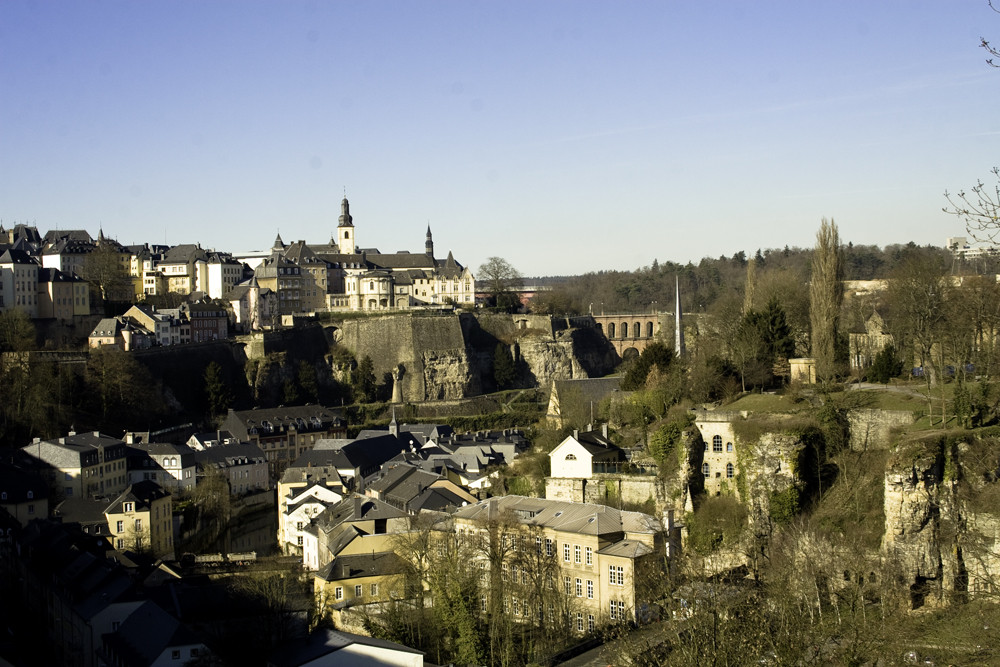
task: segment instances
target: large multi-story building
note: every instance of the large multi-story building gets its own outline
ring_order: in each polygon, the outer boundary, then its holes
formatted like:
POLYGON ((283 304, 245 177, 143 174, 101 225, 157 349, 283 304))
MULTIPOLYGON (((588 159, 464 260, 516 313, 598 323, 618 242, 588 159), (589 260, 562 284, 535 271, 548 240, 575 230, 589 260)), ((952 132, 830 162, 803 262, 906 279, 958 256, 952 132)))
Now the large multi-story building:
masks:
POLYGON ((36 318, 38 314, 38 284, 40 267, 26 252, 18 250, 7 250, 0 257, 0 311, 15 309, 23 312, 32 318, 36 318))
MULTIPOLYGON (((642 577, 662 575, 662 564, 673 556, 674 528, 669 512, 664 518, 665 524, 648 514, 624 511, 605 506, 513 496, 488 499, 457 510, 452 517, 458 541, 468 543, 486 582, 497 573, 490 570, 498 565, 501 569, 503 608, 525 620, 537 614, 566 613, 572 631, 583 633, 609 623, 642 621, 649 609, 642 577), (552 603, 553 610, 537 609, 536 594, 551 587, 560 592, 559 605, 552 603)), ((483 593, 482 607, 487 608, 489 587, 483 593)))
POLYGON ((346 437, 346 423, 337 411, 321 406, 308 405, 304 406, 285 406, 237 411, 230 409, 221 427, 236 439, 256 443, 264 452, 272 479, 277 480, 288 465, 305 452, 312 449, 319 440, 346 437))
POLYGON ((85 433, 70 432, 67 436, 49 440, 36 439, 29 445, 22 448, 24 453, 40 462, 43 474, 47 475, 53 488, 59 491, 61 496, 90 498, 120 494, 128 486, 127 462, 127 446, 124 441, 107 436, 96 431, 85 433))
POLYGON ((89 288, 87 283, 77 276, 64 273, 58 269, 40 268, 38 274, 37 292, 38 300, 37 316, 42 319, 50 318, 62 321, 71 321, 76 316, 89 315, 90 311, 89 288))
POLYGON ((119 550, 127 549, 139 552, 147 551, 156 557, 172 558, 173 546, 172 500, 170 494, 156 483, 151 481, 142 481, 129 485, 105 510, 113 547, 119 550))

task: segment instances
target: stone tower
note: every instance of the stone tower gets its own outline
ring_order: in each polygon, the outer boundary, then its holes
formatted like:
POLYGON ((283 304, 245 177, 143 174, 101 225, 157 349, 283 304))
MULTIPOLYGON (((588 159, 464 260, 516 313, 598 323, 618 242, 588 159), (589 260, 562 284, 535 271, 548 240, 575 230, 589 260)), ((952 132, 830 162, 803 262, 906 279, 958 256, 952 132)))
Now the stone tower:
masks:
POLYGON ((426 234, 425 247, 425 253, 428 257, 433 258, 434 254, 433 247, 433 243, 431 230, 429 224, 428 225, 426 234))
POLYGON ((352 217, 349 211, 349 203, 346 197, 344 197, 341 204, 341 216, 340 214, 337 235, 337 242, 340 253, 345 254, 354 254, 356 251, 355 238, 355 232, 352 217))

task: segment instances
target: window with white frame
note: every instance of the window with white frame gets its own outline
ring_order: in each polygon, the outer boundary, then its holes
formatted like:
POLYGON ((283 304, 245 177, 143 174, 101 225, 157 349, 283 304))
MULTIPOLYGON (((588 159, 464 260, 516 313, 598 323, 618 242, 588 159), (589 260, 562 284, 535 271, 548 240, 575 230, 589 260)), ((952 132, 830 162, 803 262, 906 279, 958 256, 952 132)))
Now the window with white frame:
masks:
POLYGON ((586 584, 587 594, 587 599, 594 599, 594 584, 593 580, 587 580, 586 584))
POLYGON ((576 577, 575 582, 575 589, 576 597, 582 597, 583 593, 582 579, 576 577))
POLYGON ((609 565, 609 584, 613 585, 624 586, 624 567, 622 566, 609 565))
POLYGON ((336 587, 335 590, 335 594, 334 596, 336 600, 342 600, 343 598, 343 587, 336 587))
POLYGON ((720 453, 723 451, 722 446, 722 439, 720 435, 714 435, 712 441, 712 449, 714 453, 720 453))
POLYGON ((576 612, 576 624, 578 633, 583 631, 583 617, 582 612, 576 612))
POLYGON ((592 547, 588 546, 585 549, 585 561, 586 565, 593 565, 593 551, 592 547))
POLYGON ((574 545, 574 561, 577 565, 581 563, 581 545, 574 545))
POLYGON ((570 544, 563 544, 563 552, 564 562, 570 562, 570 544))
POLYGON ((564 586, 566 595, 571 595, 571 591, 572 581, 571 577, 565 575, 564 580, 564 586))
POLYGON ((588 614, 588 632, 594 632, 595 628, 595 618, 593 614, 588 614))
POLYGON ((362 597, 363 595, 363 585, 355 585, 355 597, 362 597))

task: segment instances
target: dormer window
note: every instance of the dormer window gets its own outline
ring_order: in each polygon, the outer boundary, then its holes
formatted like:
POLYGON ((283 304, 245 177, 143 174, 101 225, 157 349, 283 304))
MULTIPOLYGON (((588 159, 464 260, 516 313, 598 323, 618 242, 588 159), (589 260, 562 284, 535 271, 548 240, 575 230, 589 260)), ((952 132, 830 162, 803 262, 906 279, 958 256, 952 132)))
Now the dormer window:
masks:
POLYGON ((33 500, 34 496, 33 491, 29 490, 28 492, 27 490, 27 499, 31 500, 32 498, 33 500))
POLYGON ((126 512, 130 512, 134 511, 134 503, 132 502, 124 502, 123 505, 123 511, 126 512))

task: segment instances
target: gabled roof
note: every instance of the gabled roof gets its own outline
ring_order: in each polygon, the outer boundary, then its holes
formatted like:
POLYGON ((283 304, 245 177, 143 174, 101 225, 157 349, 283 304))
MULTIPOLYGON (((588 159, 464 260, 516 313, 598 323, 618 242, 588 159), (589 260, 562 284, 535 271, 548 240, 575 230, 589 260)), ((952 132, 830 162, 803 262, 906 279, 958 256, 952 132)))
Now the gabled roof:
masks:
POLYGON ((259 446, 252 442, 241 442, 214 445, 194 452, 194 459, 197 465, 203 467, 212 465, 223 468, 261 463, 266 463, 266 456, 259 446))
POLYGON ((43 267, 39 267, 38 278, 38 283, 83 283, 84 281, 75 275, 68 274, 55 268, 43 267))
POLYGON ((121 440, 96 432, 71 433, 67 436, 48 440, 38 440, 21 448, 21 451, 34 458, 42 460, 52 466, 59 468, 70 468, 81 467, 84 457, 91 454, 96 454, 98 448, 121 447, 123 455, 125 450, 125 443, 121 440))
MULTIPOLYGON (((366 646, 408 654, 421 654, 421 652, 403 645, 385 640, 328 629, 319 629, 304 641, 300 640, 280 648, 273 653, 268 661, 268 667, 299 667, 313 662, 350 646, 355 646, 358 652, 363 653, 366 646)), ((328 664, 361 664, 356 662, 359 658, 346 656, 343 662, 331 662, 328 664)))
POLYGON ((52 243, 66 239, 74 241, 82 241, 90 243, 94 240, 86 230, 48 230, 42 240, 43 243, 52 243))
POLYGON ((146 601, 123 621, 117 631, 103 637, 106 644, 126 667, 146 667, 152 664, 166 651, 176 647, 200 646, 203 642, 179 621, 152 601, 146 601))
POLYGON ((123 493, 107 506, 106 513, 111 514, 124 513, 122 505, 126 502, 134 502, 136 511, 149 509, 155 501, 169 496, 171 494, 154 481, 144 480, 130 485, 123 493))
POLYGON ((181 244, 172 247, 167 250, 160 262, 163 264, 185 264, 199 260, 207 260, 207 253, 197 244, 181 244))
POLYGON ((332 505, 318 515, 312 520, 327 534, 331 533, 333 529, 345 523, 386 519, 402 518, 408 516, 405 512, 401 511, 382 501, 368 497, 354 494, 333 505, 332 505))
POLYGON ((357 554, 338 556, 326 566, 319 571, 315 576, 326 581, 333 581, 346 579, 397 574, 405 572, 406 568, 405 563, 392 551, 367 554, 357 554))
POLYGON ((652 516, 643 513, 625 511, 600 505, 514 496, 504 496, 486 500, 458 509, 454 514, 455 518, 463 518, 469 520, 485 520, 498 518, 503 512, 509 512, 523 524, 549 527, 554 530, 596 535, 617 541, 623 533, 654 534, 662 530, 660 522, 652 516))
POLYGON ((12 249, 7 249, 0 257, 0 264, 34 265, 38 266, 36 262, 24 251, 12 249))
POLYGON ((11 504, 25 502, 31 500, 40 500, 48 497, 49 493, 48 485, 41 476, 33 472, 12 467, 6 464, 0 466, 0 504, 11 504))

